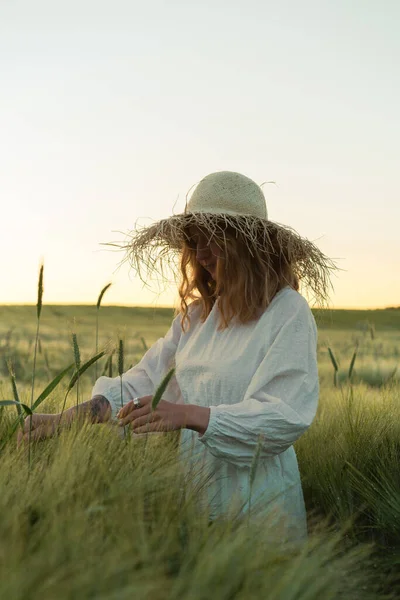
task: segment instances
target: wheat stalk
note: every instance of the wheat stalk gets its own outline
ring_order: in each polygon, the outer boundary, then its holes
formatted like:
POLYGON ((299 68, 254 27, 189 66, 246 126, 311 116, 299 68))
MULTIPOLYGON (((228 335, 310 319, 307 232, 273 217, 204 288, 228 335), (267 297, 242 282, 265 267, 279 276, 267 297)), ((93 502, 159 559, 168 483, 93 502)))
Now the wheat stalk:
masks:
MULTIPOLYGON (((98 351, 98 331, 99 313, 100 305, 103 297, 108 288, 113 284, 109 283, 102 289, 98 297, 97 303, 96 306, 96 345, 95 352, 97 355, 98 351)), ((95 380, 97 380, 97 374, 98 372, 97 367, 97 363, 96 361, 95 370, 95 380)))
POLYGON ((68 385, 66 393, 64 399, 62 408, 57 425, 57 429, 59 430, 61 421, 65 408, 67 397, 69 393, 73 388, 75 384, 79 378, 85 371, 102 357, 103 357, 106 351, 101 351, 87 361, 80 367, 77 372, 76 368, 73 374, 68 385))
POLYGON ((80 351, 77 339, 76 333, 74 332, 73 331, 72 336, 73 347, 75 366, 76 371, 78 374, 77 384, 76 395, 76 405, 78 408, 79 398, 79 371, 81 366, 81 362, 80 351))
MULTIPOLYGON (((34 393, 34 389, 36 366, 36 361, 38 345, 39 335, 40 317, 42 308, 43 286, 43 274, 44 266, 42 261, 40 267, 38 285, 37 312, 37 326, 35 343, 34 358, 32 380, 32 384, 30 406, 30 410, 32 411, 34 393)), ((31 413, 29 421, 29 430, 28 457, 28 473, 30 473, 31 457, 31 445, 32 417, 31 413)))
POLYGON ((171 379, 175 372, 175 368, 172 368, 166 375, 161 382, 157 388, 152 399, 152 405, 151 407, 153 412, 155 410, 163 395, 171 379))
POLYGON ((18 415, 19 422, 23 431, 24 426, 24 422, 23 413, 22 409, 16 384, 15 372, 14 371, 11 360, 7 360, 7 365, 10 377, 12 388, 14 399, 17 402, 16 407, 18 415))
MULTIPOLYGON (((123 408, 123 384, 122 377, 124 369, 124 344, 122 339, 119 339, 118 363, 118 373, 120 377, 120 396, 121 408, 123 408)), ((125 441, 127 441, 126 434, 126 430, 124 426, 123 433, 123 434, 125 441)))

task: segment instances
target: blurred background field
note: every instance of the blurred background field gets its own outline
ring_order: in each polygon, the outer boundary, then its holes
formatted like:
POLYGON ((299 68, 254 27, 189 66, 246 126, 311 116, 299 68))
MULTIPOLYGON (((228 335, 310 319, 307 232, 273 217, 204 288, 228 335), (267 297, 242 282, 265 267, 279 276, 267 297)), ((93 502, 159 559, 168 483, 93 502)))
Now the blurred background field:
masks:
MULTIPOLYGON (((155 436, 145 450, 141 442, 124 444, 109 425, 64 432, 59 439, 49 440, 34 447, 32 469, 28 476, 26 454, 8 436, 16 415, 14 407, 0 409, 0 438, 7 441, 0 460, 0 482, 3 491, 0 502, 0 598, 131 598, 133 593, 138 598, 275 598, 279 599, 360 598, 399 598, 400 590, 400 309, 357 311, 314 311, 319 330, 318 353, 321 392, 318 413, 311 427, 295 444, 309 519, 310 541, 301 554, 281 551, 278 540, 271 540, 267 530, 255 541, 257 530, 243 525, 208 527, 205 516, 197 513, 190 499, 184 501, 173 457, 177 439, 175 434, 155 436), (336 379, 329 347, 338 367, 336 379), (356 351, 351 377, 348 370, 356 351)), ((71 331, 76 333, 83 362, 95 354, 96 307, 85 306, 43 306, 40 327, 40 349, 37 359, 35 398, 54 376, 73 361, 71 331)), ((125 370, 139 361, 145 350, 168 331, 173 315, 173 309, 101 307, 99 314, 99 348, 108 352, 98 363, 98 374, 117 375, 115 353, 112 372, 106 362, 121 337, 125 343, 125 370)), ((36 306, 2 306, 0 310, 0 400, 13 398, 5 358, 13 361, 20 398, 29 405, 36 324, 36 306)), ((59 412, 67 382, 61 383, 40 408, 39 412, 59 412)), ((88 400, 96 377, 94 365, 81 377, 78 401, 88 400)), ((76 403, 76 388, 69 395, 68 406, 76 403)))
MULTIPOLYGON (((353 353, 357 348, 357 354, 354 370, 354 381, 381 388, 389 379, 400 380, 400 328, 400 308, 380 310, 313 310, 319 330, 318 353, 321 386, 333 377, 333 368, 327 347, 332 349, 339 365, 338 380, 343 383, 346 378, 353 353)), ((37 364, 37 379, 45 379, 56 374, 72 360, 71 331, 76 332, 80 349, 87 358, 95 352, 96 307, 92 306, 42 306, 39 354, 37 364)), ((126 368, 139 361, 145 349, 166 333, 173 317, 173 308, 115 307, 103 306, 100 311, 99 332, 99 348, 111 350, 117 345, 119 336, 124 339, 126 362, 126 368)), ((32 374, 32 360, 36 329, 36 306, 2 306, 0 310, 0 374, 7 379, 7 369, 4 358, 12 357, 17 376, 21 383, 30 382, 32 374)), ((93 377, 94 367, 89 373, 93 377)))

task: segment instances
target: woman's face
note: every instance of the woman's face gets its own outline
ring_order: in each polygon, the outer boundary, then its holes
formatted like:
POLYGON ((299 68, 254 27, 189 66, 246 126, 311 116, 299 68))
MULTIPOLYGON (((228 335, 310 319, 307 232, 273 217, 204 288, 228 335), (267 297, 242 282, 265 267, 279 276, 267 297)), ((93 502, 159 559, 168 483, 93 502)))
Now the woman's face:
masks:
POLYGON ((218 258, 223 257, 223 251, 213 239, 209 240, 210 234, 194 226, 188 228, 187 232, 190 237, 192 246, 196 251, 196 259, 211 275, 211 276, 215 281, 216 267, 218 258))

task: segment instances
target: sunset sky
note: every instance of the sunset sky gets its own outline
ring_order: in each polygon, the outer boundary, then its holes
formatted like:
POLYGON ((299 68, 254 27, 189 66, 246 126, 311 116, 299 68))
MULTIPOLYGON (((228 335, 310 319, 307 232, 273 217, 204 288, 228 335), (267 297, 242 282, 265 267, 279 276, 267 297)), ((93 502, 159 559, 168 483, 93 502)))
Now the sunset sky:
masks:
POLYGON ((113 281, 103 304, 170 306, 177 296, 174 287, 161 295, 156 284, 150 292, 126 266, 115 271, 123 255, 105 249, 100 243, 123 239, 138 219, 141 225, 184 211, 186 191, 208 173, 220 170, 240 171, 259 183, 272 179, 277 184, 264 187, 270 219, 291 226, 315 243, 343 269, 333 280, 332 307, 370 308, 400 305, 400 34, 400 3, 396 0, 303 0, 262 0, 154 1, 44 0, 0 1, 0 99, 1 303, 35 303, 39 262, 45 259, 44 303, 95 303, 102 286, 113 281))

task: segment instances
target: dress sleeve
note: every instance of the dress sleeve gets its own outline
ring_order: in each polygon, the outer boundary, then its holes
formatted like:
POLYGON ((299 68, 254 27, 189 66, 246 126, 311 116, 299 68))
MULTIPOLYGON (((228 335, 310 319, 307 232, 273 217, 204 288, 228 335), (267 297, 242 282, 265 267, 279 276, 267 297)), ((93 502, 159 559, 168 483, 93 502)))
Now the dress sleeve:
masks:
POLYGON ((231 405, 223 404, 210 407, 210 419, 206 431, 198 438, 214 456, 231 462, 238 466, 250 466, 261 434, 262 438, 260 453, 260 458, 278 454, 289 448, 305 431, 312 423, 317 409, 319 393, 318 371, 316 354, 317 330, 314 318, 305 299, 284 321, 253 377, 242 401, 231 405))
MULTIPOLYGON (((112 411, 111 418, 114 420, 119 409, 133 398, 153 394, 165 375, 174 365, 175 354, 181 334, 181 315, 177 315, 165 336, 157 340, 145 354, 138 364, 134 366, 122 375, 122 403, 121 399, 121 380, 120 376, 112 378, 103 376, 96 381, 92 391, 92 395, 103 395, 110 403, 112 411)), ((162 397, 171 402, 184 403, 175 375, 170 381, 167 388, 162 397)))

